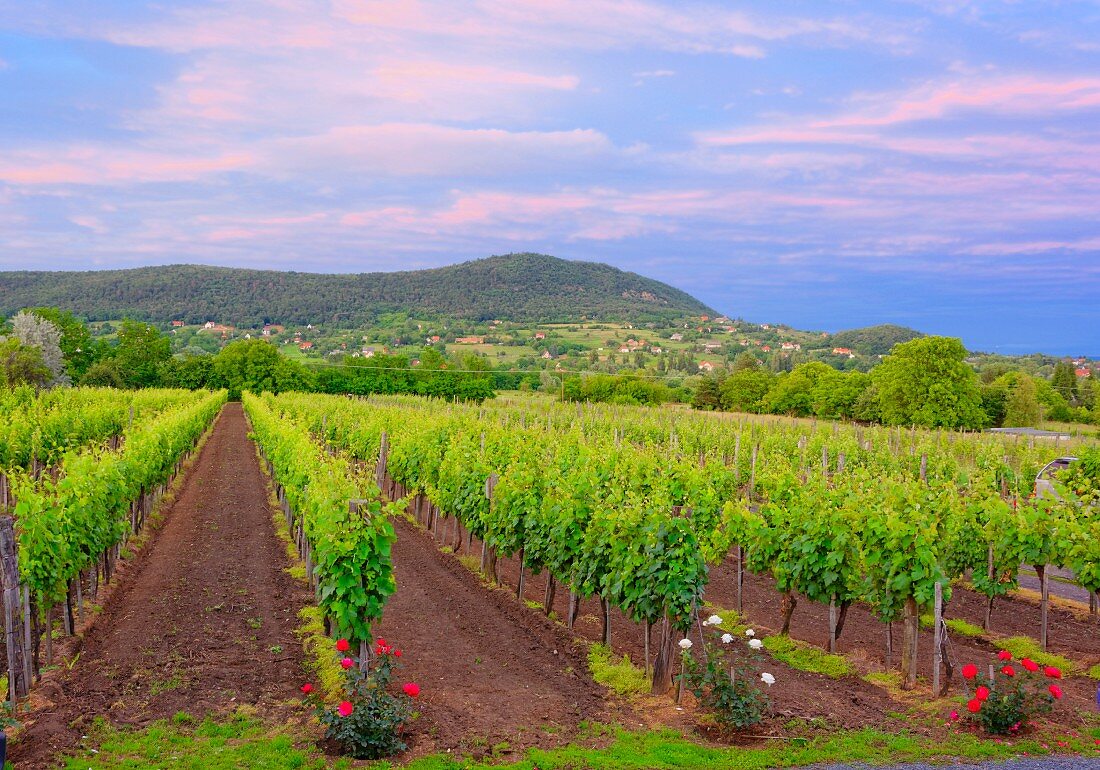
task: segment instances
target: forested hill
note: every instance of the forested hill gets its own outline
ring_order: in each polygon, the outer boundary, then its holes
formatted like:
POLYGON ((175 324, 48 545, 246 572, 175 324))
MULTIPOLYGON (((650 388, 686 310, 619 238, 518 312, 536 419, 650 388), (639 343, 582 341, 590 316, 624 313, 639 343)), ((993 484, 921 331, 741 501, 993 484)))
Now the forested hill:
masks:
POLYGON ((396 311, 480 320, 501 319, 520 321, 571 321, 583 319, 638 321, 715 312, 686 293, 661 282, 603 264, 563 260, 549 256, 525 253, 497 256, 436 269, 345 275, 268 271, 186 265, 86 272, 0 272, 0 317, 31 306, 57 307, 94 321, 127 317, 156 321, 175 320, 197 323, 211 320, 245 326, 272 323, 301 324, 322 322, 355 325, 369 323, 380 313, 396 311))
POLYGON ((924 336, 921 332, 910 328, 892 324, 883 324, 838 332, 830 340, 830 344, 840 347, 846 347, 865 355, 884 355, 890 353, 894 345, 924 336))

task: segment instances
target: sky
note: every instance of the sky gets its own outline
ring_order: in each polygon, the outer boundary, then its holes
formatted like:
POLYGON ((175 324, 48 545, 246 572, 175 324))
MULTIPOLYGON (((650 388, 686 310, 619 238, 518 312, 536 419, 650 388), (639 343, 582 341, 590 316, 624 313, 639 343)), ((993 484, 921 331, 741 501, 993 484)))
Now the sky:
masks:
POLYGON ((187 263, 323 272, 417 269, 523 250, 602 262, 666 281, 731 316, 828 332, 888 321, 961 338, 972 350, 1100 355, 1100 0, 983 0, 687 2, 648 0, 95 0, 0 0, 0 269, 97 269, 187 263))

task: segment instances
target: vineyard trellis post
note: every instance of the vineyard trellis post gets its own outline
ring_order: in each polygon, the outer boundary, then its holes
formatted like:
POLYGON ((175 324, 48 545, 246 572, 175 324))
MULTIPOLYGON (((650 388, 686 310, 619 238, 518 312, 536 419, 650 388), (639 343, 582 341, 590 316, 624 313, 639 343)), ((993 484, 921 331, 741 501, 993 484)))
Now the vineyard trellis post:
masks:
POLYGON ((30 683, 28 673, 27 650, 24 645, 23 620, 29 613, 25 603, 21 603, 18 567, 17 547, 12 517, 0 517, 0 567, 2 571, 5 635, 5 642, 7 654, 9 700, 13 702, 28 695, 30 683))
POLYGON ((943 589, 942 582, 936 581, 934 588, 934 632, 933 681, 932 688, 934 697, 939 697, 941 690, 940 684, 941 678, 941 669, 943 658, 943 589))

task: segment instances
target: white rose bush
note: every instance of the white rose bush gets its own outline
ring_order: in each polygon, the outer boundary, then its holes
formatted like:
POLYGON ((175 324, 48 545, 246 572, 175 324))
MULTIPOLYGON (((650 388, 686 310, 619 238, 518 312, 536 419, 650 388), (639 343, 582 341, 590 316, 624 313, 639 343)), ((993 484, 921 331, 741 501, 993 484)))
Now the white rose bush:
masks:
POLYGON ((761 671, 763 642, 757 638, 752 628, 745 630, 743 639, 718 628, 724 621, 717 615, 712 615, 702 622, 702 661, 697 660, 692 651, 694 644, 688 637, 679 641, 682 659, 681 686, 690 690, 701 706, 711 714, 720 727, 729 730, 746 730, 761 722, 771 705, 765 690, 777 682, 770 672, 761 671))

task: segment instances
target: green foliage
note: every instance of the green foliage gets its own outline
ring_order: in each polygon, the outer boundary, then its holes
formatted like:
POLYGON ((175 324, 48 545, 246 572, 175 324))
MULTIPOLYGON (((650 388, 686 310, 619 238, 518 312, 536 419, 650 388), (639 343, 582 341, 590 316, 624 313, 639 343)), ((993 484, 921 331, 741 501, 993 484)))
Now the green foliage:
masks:
POLYGON ((873 326, 838 332, 830 338, 830 344, 837 347, 845 347, 862 354, 870 356, 886 355, 898 344, 905 343, 923 336, 919 331, 891 324, 873 326))
POLYGON ((211 319, 252 327, 266 323, 301 324, 327 322, 337 318, 351 326, 369 324, 381 313, 405 310, 463 318, 566 321, 588 319, 643 321, 715 312, 674 287, 602 264, 568 261, 537 254, 509 254, 431 270, 342 275, 328 275, 195 266, 175 266, 87 272, 10 272, 0 274, 0 314, 9 314, 22 307, 50 304, 92 320, 115 319, 121 310, 146 320, 184 319, 197 324, 211 319))
POLYGON ((704 640, 706 654, 702 663, 688 653, 683 653, 685 684, 706 710, 712 714, 718 724, 728 729, 742 730, 760 723, 769 709, 770 702, 762 687, 759 675, 763 660, 761 656, 745 646, 743 637, 735 637, 728 643, 715 642, 707 636, 704 640))
POLYGON ((828 653, 818 648, 790 637, 777 635, 767 637, 763 640, 765 648, 772 657, 793 668, 835 678, 855 675, 856 671, 849 661, 842 656, 828 653))
POLYGON ((1026 374, 1021 373, 1006 402, 1004 424, 1013 427, 1038 427, 1041 416, 1035 381, 1026 374))
POLYGON ((268 391, 276 393, 287 390, 310 390, 312 378, 303 366, 284 357, 277 348, 264 340, 255 339, 237 341, 229 344, 214 357, 212 364, 212 384, 227 389, 231 400, 239 400, 242 392, 246 390, 256 393, 268 391))
POLYGON ((650 679, 643 670, 634 665, 626 654, 618 661, 607 646, 597 643, 590 646, 588 654, 589 671, 596 682, 607 687, 620 696, 629 697, 645 694, 650 690, 650 679))
POLYGON ((256 439, 274 468, 273 477, 282 485, 294 516, 295 526, 301 526, 311 545, 318 584, 318 604, 334 625, 335 631, 357 643, 371 641, 371 623, 380 618, 386 600, 396 589, 390 555, 395 535, 389 515, 376 491, 352 512, 349 501, 364 497, 351 464, 345 456, 330 456, 313 441, 308 431, 273 410, 274 397, 269 394, 262 397, 244 393, 242 401, 253 426, 256 439))
POLYGON ((983 426, 986 419, 983 411, 975 373, 965 362, 966 350, 958 339, 942 337, 925 337, 897 345, 892 352, 872 373, 877 388, 882 419, 888 425, 977 428, 983 426))
MULTIPOLYGON (((129 528, 129 506, 138 496, 169 479, 176 462, 195 444, 225 403, 225 392, 183 393, 183 403, 162 410, 151 420, 136 420, 126 431, 121 447, 117 452, 98 446, 70 450, 61 457, 56 478, 49 473, 37 479, 21 471, 12 475, 12 492, 17 501, 15 513, 21 577, 38 598, 39 606, 49 606, 64 597, 70 579, 97 559, 101 553, 121 540, 129 528)), ((181 392, 172 391, 143 393, 143 398, 161 398, 165 404, 179 404, 181 392)), ((109 400, 118 396, 107 392, 98 392, 109 400)))
POLYGON ((564 395, 566 401, 581 401, 641 405, 657 405, 674 400, 672 390, 664 383, 640 377, 617 375, 591 375, 582 377, 566 377, 564 385, 564 395))
POLYGON ((43 359, 42 352, 38 347, 21 343, 19 339, 13 336, 0 341, 0 385, 9 388, 15 388, 21 385, 29 385, 35 387, 44 387, 51 381, 53 374, 43 359))
POLYGON ((159 386, 161 380, 160 369, 171 357, 171 341, 153 325, 131 320, 124 320, 117 334, 118 342, 113 357, 126 387, 138 388, 159 386))

